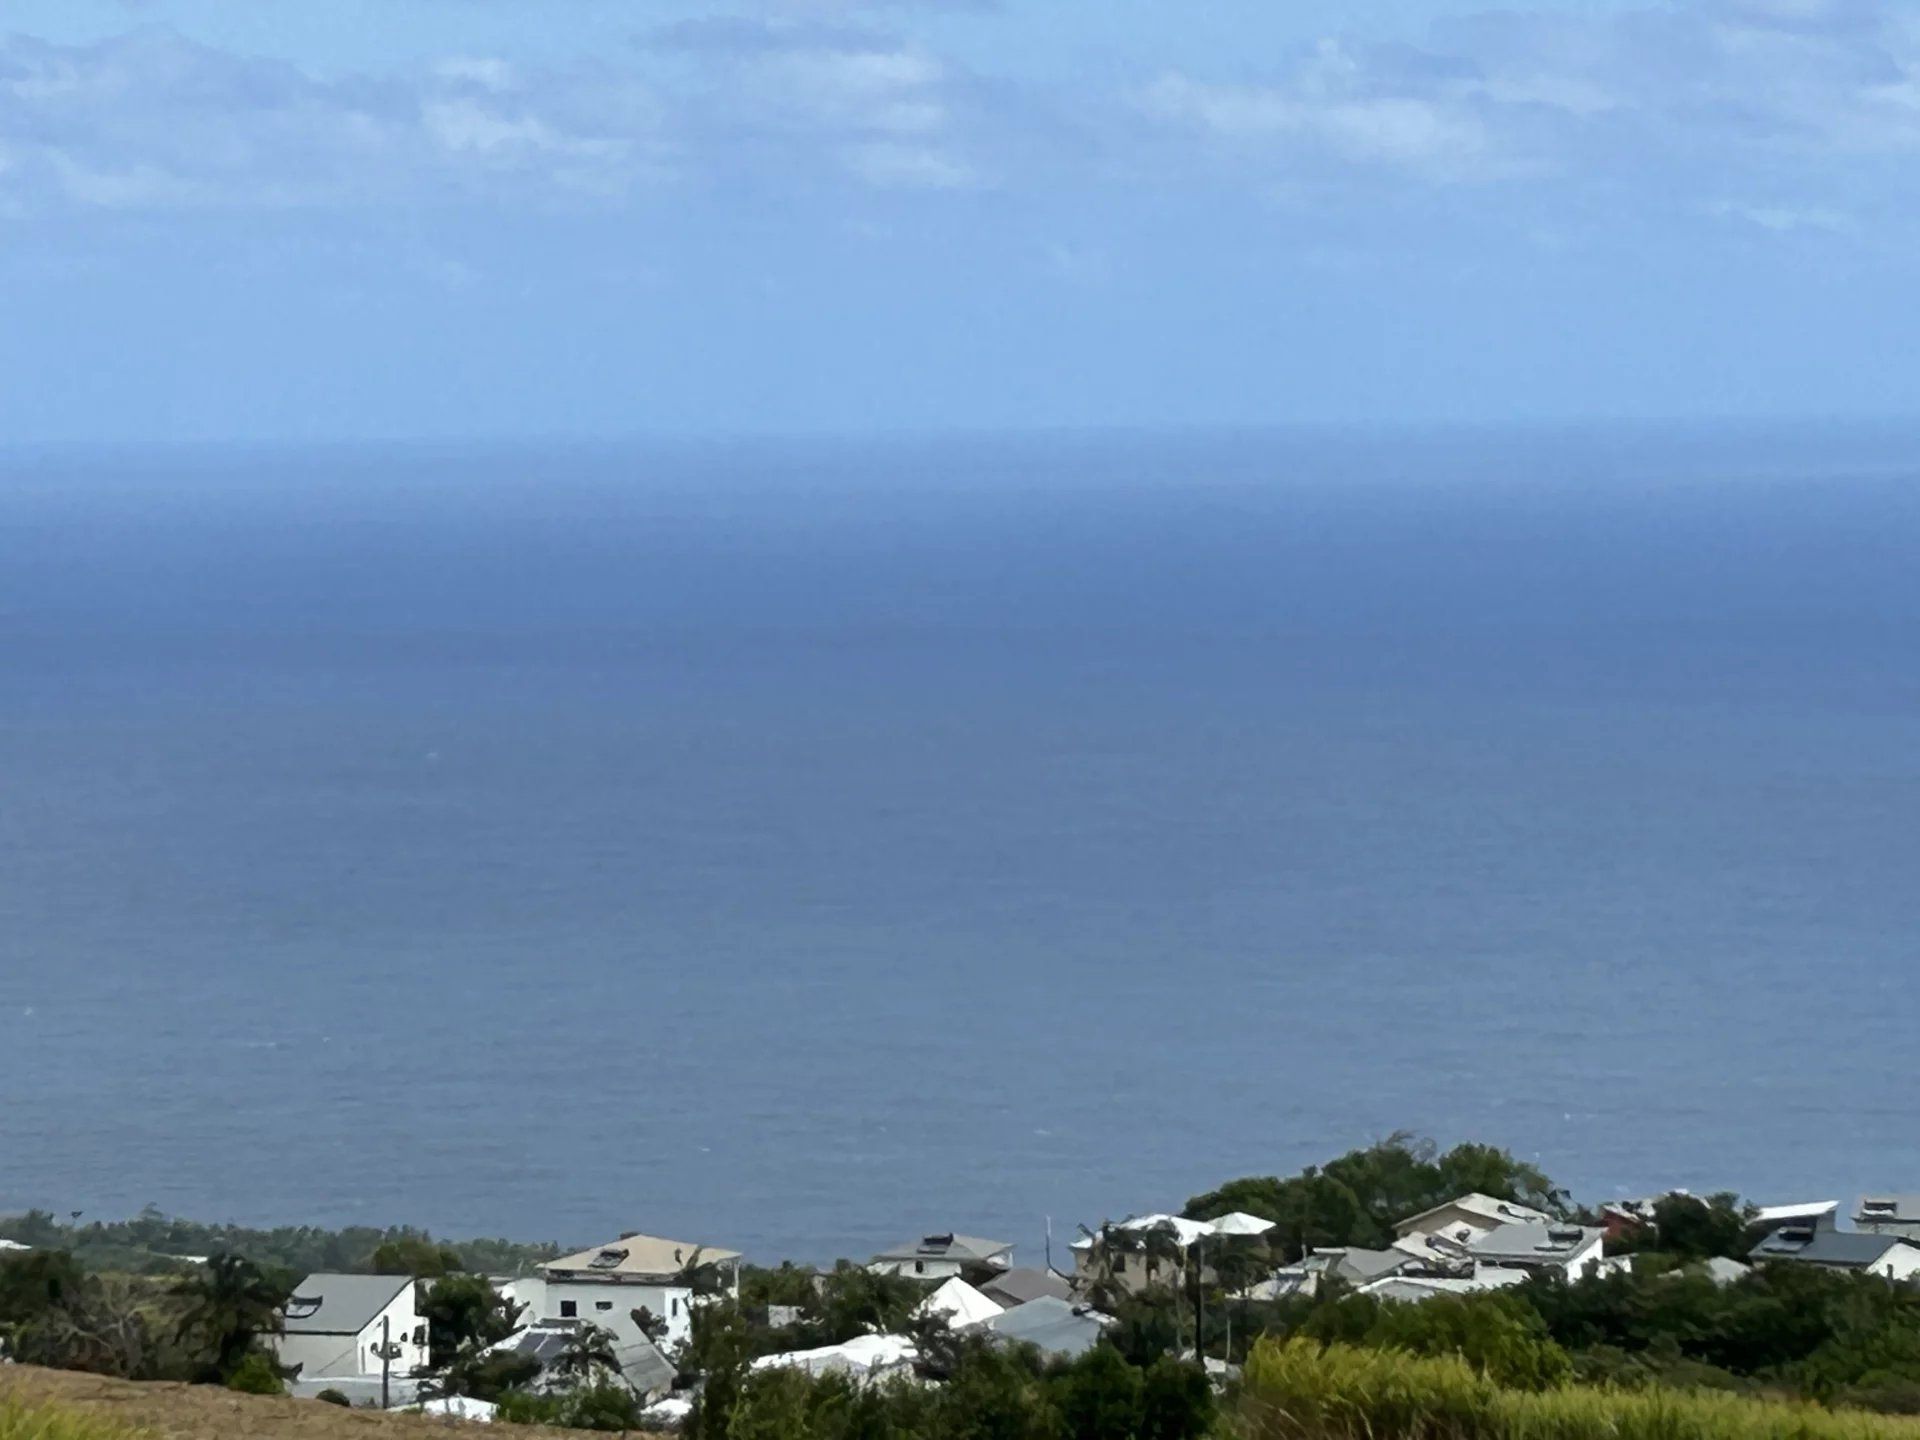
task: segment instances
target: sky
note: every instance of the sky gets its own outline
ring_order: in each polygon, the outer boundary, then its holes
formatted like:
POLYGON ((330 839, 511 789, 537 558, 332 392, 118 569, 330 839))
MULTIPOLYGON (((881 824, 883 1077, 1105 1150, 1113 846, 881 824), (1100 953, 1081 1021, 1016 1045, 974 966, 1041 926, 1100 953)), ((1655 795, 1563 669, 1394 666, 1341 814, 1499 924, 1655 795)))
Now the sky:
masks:
POLYGON ((0 0, 0 443, 900 432, 951 429, 1916 415, 1920 401, 1920 5, 1869 0, 1518 1, 1498 10, 1456 0, 1189 0, 0 0))

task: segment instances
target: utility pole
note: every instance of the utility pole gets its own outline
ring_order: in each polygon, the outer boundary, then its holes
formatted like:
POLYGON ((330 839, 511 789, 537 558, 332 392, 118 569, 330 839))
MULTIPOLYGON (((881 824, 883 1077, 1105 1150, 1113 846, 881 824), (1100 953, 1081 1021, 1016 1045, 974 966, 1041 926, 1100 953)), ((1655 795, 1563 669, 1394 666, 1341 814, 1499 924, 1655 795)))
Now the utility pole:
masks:
POLYGON ((381 1352, 382 1363, 381 1378, 381 1407, 383 1411, 389 1409, 389 1379, 392 1350, 390 1343, 390 1317, 383 1314, 381 1352))

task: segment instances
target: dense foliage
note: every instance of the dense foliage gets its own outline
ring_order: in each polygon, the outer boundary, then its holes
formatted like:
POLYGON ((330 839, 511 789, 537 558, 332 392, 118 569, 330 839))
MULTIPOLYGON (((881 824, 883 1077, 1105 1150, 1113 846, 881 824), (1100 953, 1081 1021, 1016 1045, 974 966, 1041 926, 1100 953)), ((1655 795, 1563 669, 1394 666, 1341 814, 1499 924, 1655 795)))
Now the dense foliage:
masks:
POLYGON ((1245 1177, 1188 1200, 1186 1215, 1205 1220, 1238 1210, 1276 1222, 1270 1240, 1282 1259, 1297 1259, 1309 1248, 1346 1245, 1379 1248, 1392 1242, 1394 1222, 1473 1191, 1530 1205, 1557 1214, 1566 1210, 1566 1198, 1539 1169, 1495 1147, 1469 1143, 1442 1152, 1431 1142, 1400 1134, 1290 1177, 1245 1177))
POLYGON ((1100 1345, 1073 1362, 1047 1364, 1030 1348, 997 1345, 977 1336, 955 1337, 942 1358, 939 1385, 906 1375, 866 1382, 838 1374, 815 1376, 791 1367, 751 1371, 736 1366, 712 1376, 689 1422, 689 1440, 930 1440, 1193 1440, 1211 1433, 1216 1413, 1213 1390, 1198 1367, 1166 1356, 1143 1368, 1130 1363, 1110 1346, 1100 1345))
POLYGON ((1394 1351, 1267 1340, 1258 1345, 1249 1361, 1236 1407, 1236 1432, 1246 1440, 1583 1440, 1917 1440, 1920 1425, 1857 1412, 1829 1411, 1805 1404, 1705 1392, 1635 1391, 1572 1385, 1542 1391, 1504 1388, 1459 1357, 1421 1358, 1394 1351))
POLYGON ((317 1271, 435 1275, 456 1268, 496 1274, 521 1274, 560 1253, 556 1246, 489 1239, 437 1243, 427 1232, 407 1227, 351 1227, 337 1231, 305 1226, 268 1229, 208 1224, 171 1217, 150 1206, 130 1221, 63 1223, 42 1209, 0 1219, 0 1237, 39 1249, 68 1251, 88 1269, 138 1273, 178 1273, 215 1254, 238 1254, 268 1270, 291 1272, 293 1280, 317 1271))

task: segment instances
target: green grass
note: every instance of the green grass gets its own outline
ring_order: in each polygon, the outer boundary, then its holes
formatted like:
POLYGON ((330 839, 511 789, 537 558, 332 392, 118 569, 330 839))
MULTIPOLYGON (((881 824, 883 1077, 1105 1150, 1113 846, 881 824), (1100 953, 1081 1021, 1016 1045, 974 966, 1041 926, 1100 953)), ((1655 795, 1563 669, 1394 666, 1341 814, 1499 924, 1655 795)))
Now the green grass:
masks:
POLYGON ((1920 1421, 1707 1391, 1625 1390, 1572 1385, 1537 1393, 1503 1389, 1456 1357, 1422 1358, 1397 1351, 1262 1340, 1247 1364, 1234 1427, 1242 1440, 1920 1440, 1920 1421))
POLYGON ((143 1432, 100 1418, 84 1415, 54 1406, 27 1406, 18 1402, 0 1399, 0 1440, 136 1440, 143 1432))

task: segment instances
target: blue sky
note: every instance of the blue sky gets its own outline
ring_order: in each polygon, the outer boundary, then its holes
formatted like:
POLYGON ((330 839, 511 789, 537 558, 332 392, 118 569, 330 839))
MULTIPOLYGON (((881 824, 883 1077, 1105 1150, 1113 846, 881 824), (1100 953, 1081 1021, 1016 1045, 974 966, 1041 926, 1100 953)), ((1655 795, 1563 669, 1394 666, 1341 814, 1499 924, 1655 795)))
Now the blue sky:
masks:
POLYGON ((1863 0, 1719 0, 1667 5, 1523 3, 1498 11, 1424 0, 1329 6, 1124 0, 738 0, 733 5, 592 0, 0 0, 0 440, 24 441, 906 430, 957 427, 1531 420, 1602 416, 1912 415, 1920 406, 1920 7, 1863 0))

